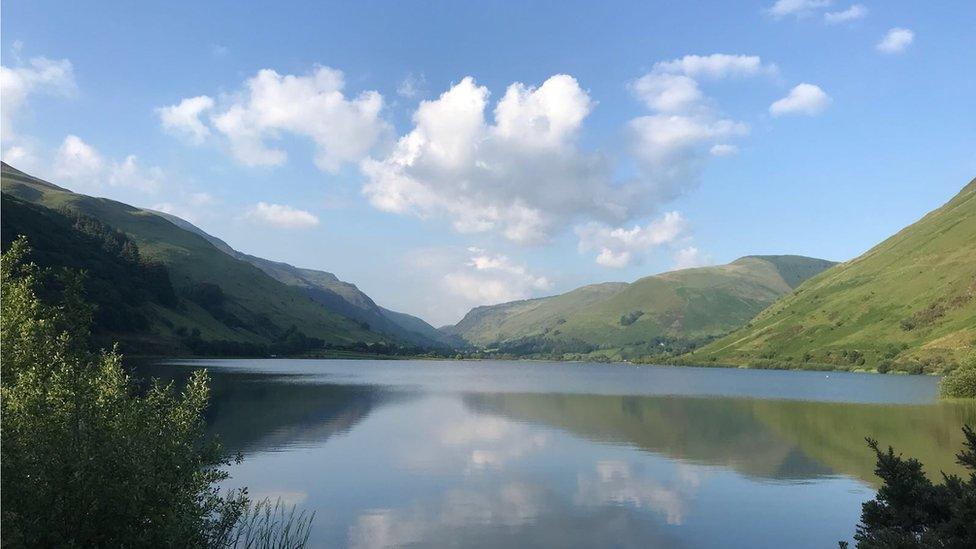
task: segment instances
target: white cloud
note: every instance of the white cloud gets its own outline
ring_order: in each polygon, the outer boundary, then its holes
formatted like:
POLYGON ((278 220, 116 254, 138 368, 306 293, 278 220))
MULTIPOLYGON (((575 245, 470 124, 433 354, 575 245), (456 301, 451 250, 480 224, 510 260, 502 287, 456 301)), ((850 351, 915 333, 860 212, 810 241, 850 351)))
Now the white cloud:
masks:
POLYGON ((705 56, 695 55, 689 55, 670 61, 659 62, 654 65, 652 72, 682 74, 694 78, 717 79, 754 76, 764 73, 776 73, 776 66, 763 64, 759 56, 724 54, 717 53, 705 56))
POLYGON ((638 164, 644 189, 651 201, 662 202, 673 199, 695 184, 709 151, 731 152, 733 145, 717 142, 748 133, 748 126, 744 123, 722 117, 700 89, 699 80, 714 80, 776 74, 776 65, 764 63, 759 56, 723 54, 714 54, 706 56, 690 55, 677 59, 655 63, 651 71, 630 85, 633 92, 654 113, 630 120, 628 127, 630 134, 630 153, 638 164))
POLYGON ((172 134, 185 137, 194 143, 200 143, 210 134, 210 130, 201 120, 200 115, 214 107, 214 100, 208 96, 199 96, 183 99, 179 104, 170 106, 157 108, 156 112, 160 118, 163 129, 172 134))
POLYGON ((434 100, 422 101, 414 115, 414 130, 401 137, 387 158, 365 160, 361 166, 368 179, 362 190, 374 206, 383 210, 426 217, 446 216, 458 232, 495 231, 516 242, 535 243, 546 241, 553 229, 561 227, 576 216, 587 215, 610 219, 626 218, 629 201, 627 191, 610 183, 609 168, 602 158, 581 152, 576 144, 582 123, 594 105, 575 79, 567 75, 555 75, 536 88, 513 83, 495 106, 493 124, 485 118, 489 92, 468 76, 434 100))
POLYGON ((162 185, 164 177, 163 171, 158 167, 140 168, 135 155, 128 155, 121 163, 113 163, 108 173, 108 184, 112 186, 123 186, 135 188, 147 192, 157 191, 162 185))
POLYGON ((162 169, 154 166, 146 167, 141 166, 136 155, 129 155, 120 161, 107 161, 97 149, 75 135, 68 135, 54 153, 53 168, 49 169, 39 166, 34 168, 41 177, 50 177, 53 181, 83 192, 97 192, 109 187, 123 187, 149 193, 156 192, 163 186, 165 175, 162 169))
POLYGON ((72 96, 77 90, 71 62, 66 59, 54 60, 43 57, 34 57, 25 65, 13 67, 0 66, 0 138, 7 142, 15 138, 13 123, 22 111, 31 95, 42 94, 60 96, 72 96))
POLYGON ((38 161, 32 147, 25 145, 13 145, 4 150, 2 154, 2 160, 17 168, 27 172, 32 173, 36 171, 38 167, 38 161))
POLYGON ((673 269, 676 270, 697 267, 707 266, 713 264, 711 257, 694 246, 690 246, 678 250, 674 255, 674 262, 673 269))
POLYGON ((704 96, 695 80, 685 75, 665 73, 651 72, 636 80, 632 86, 633 91, 650 109, 668 112, 678 112, 686 110, 697 105, 703 100, 704 96))
POLYGON ((256 223, 286 229, 305 229, 313 227, 319 224, 319 219, 309 212, 286 205, 274 204, 259 202, 248 210, 245 214, 244 218, 256 223))
POLYGON ((833 100, 818 86, 806 83, 801 83, 793 88, 787 96, 774 102, 769 108, 770 113, 774 116, 797 114, 812 116, 819 114, 827 108, 833 100))
POLYGON ((723 144, 717 144, 711 147, 709 151, 712 156, 720 157, 724 157, 733 156, 738 154, 739 150, 737 146, 729 144, 721 143, 723 144))
POLYGON ((581 149, 579 142, 584 122, 596 105, 572 75, 553 75, 537 87, 514 82, 492 108, 487 89, 468 76, 434 99, 421 102, 413 116, 414 128, 400 138, 387 157, 365 159, 360 166, 367 179, 362 192, 377 209, 424 218, 446 217, 458 233, 492 232, 522 244, 544 243, 556 232, 582 220, 616 224, 648 214, 694 185, 711 147, 749 132, 746 124, 721 116, 701 90, 700 81, 751 77, 775 73, 776 67, 750 55, 715 54, 687 56, 654 64, 653 69, 630 84, 631 90, 652 112, 627 123, 628 144, 623 165, 636 167, 626 179, 614 175, 621 172, 609 156, 581 149))
POLYGON ((579 239, 578 247, 581 254, 597 250, 596 263, 607 267, 620 268, 628 266, 643 254, 658 246, 673 244, 688 237, 688 222, 677 212, 668 212, 658 219, 652 221, 643 227, 636 225, 631 228, 613 227, 593 222, 578 226, 575 231, 579 239))
POLYGON ((808 15, 812 12, 826 7, 831 4, 831 0, 777 0, 774 4, 767 9, 767 12, 778 18, 792 15, 798 17, 802 17, 808 15))
POLYGON ((246 81, 242 90, 224 99, 220 108, 215 108, 207 95, 185 99, 178 104, 157 109, 166 130, 185 132, 199 141, 214 129, 228 139, 231 152, 238 161, 247 166, 275 166, 287 161, 287 154, 283 149, 270 146, 268 142, 289 134, 307 138, 316 144, 315 163, 322 171, 337 172, 344 163, 358 162, 386 135, 390 127, 380 116, 383 106, 383 97, 376 91, 366 91, 353 98, 344 96, 345 81, 342 71, 318 65, 313 71, 305 75, 282 75, 271 69, 263 69, 246 81), (206 110, 214 111, 209 120, 209 129, 199 117, 206 110))
POLYGON ((410 73, 402 80, 397 89, 397 94, 408 99, 413 99, 423 94, 426 83, 425 77, 423 73, 416 74, 410 73))
POLYGON ((869 9, 861 4, 854 4, 845 10, 833 12, 828 12, 824 14, 824 21, 828 24, 838 24, 861 19, 867 16, 869 9))
POLYGON ((89 183, 94 182, 103 175, 104 162, 97 150, 75 135, 68 135, 57 150, 54 165, 54 175, 59 180, 65 180, 78 183, 89 183))
POLYGON ((894 54, 903 52, 907 47, 913 43, 914 39, 914 32, 908 29, 895 27, 889 30, 880 42, 876 45, 876 49, 880 52, 887 54, 894 54))
POLYGON ((551 289, 552 284, 546 277, 533 274, 523 265, 515 263, 506 256, 498 254, 492 254, 482 249, 468 248, 469 256, 464 265, 444 275, 443 280, 444 289, 450 294, 459 297, 473 305, 488 305, 528 298, 539 292, 551 289))
POLYGON ((631 154, 638 160, 649 188, 658 201, 666 201, 675 198, 697 182, 709 144, 748 133, 748 126, 741 122, 704 115, 659 114, 637 118, 628 123, 631 136, 631 154))

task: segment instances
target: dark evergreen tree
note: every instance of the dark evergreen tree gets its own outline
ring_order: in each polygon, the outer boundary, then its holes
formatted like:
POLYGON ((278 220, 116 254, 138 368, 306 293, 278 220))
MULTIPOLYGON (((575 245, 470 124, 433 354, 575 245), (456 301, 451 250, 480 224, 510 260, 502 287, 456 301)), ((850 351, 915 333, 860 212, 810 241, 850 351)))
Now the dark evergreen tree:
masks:
MULTIPOLYGON (((884 452, 875 440, 867 438, 868 444, 877 455, 876 474, 884 481, 875 498, 863 504, 861 521, 854 536, 859 549, 960 548, 976 548, 976 431, 969 425, 962 429, 966 439, 963 450, 957 455, 957 461, 970 471, 968 479, 943 473, 943 482, 935 485, 925 474, 921 463, 913 458, 904 458, 890 447, 884 452)), ((840 547, 847 547, 843 541, 840 547)))

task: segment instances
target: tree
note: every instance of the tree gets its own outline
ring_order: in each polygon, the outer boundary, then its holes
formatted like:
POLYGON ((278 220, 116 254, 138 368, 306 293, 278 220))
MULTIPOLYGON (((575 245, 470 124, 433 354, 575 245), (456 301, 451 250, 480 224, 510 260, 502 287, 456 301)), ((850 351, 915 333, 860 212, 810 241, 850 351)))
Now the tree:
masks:
POLYGON ((196 372, 180 395, 170 386, 154 382, 139 395, 115 352, 91 352, 88 345, 92 311, 83 298, 82 276, 68 271, 50 273, 24 261, 29 249, 22 237, 2 257, 0 271, 3 299, 0 332, 2 340, 0 386, 3 421, 0 430, 0 473, 3 479, 2 504, 2 546, 138 546, 204 547, 225 545, 248 503, 245 489, 220 496, 218 483, 228 477, 222 468, 230 463, 215 443, 205 441, 202 413, 209 399, 206 372, 196 372), (37 295, 41 282, 52 276, 60 282, 58 299, 42 302, 37 295))
MULTIPOLYGON (((965 426, 963 430, 965 437, 964 449, 957 456, 957 461, 970 471, 969 479, 943 474, 943 483, 936 485, 927 478, 919 461, 913 458, 904 459, 890 447, 882 452, 876 440, 866 439, 877 458, 876 474, 884 481, 874 500, 863 503, 861 521, 854 536, 859 549, 922 548, 936 547, 945 548, 976 548, 976 431, 970 426, 965 426)), ((846 547, 846 543, 841 541, 841 547, 846 547)))

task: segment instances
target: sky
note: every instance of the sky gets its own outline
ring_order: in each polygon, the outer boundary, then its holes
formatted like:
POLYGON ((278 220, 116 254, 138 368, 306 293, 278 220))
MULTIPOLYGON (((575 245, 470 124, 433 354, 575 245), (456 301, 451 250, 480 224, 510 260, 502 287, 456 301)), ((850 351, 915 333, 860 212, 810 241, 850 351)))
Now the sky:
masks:
POLYGON ((677 268, 721 264, 749 254, 798 254, 841 261, 855 257, 955 195, 976 173, 976 2, 765 0, 758 2, 181 2, 67 2, 6 0, 0 17, 1 153, 7 163, 70 189, 179 215, 246 253, 330 272, 358 286, 383 306, 417 315, 437 326, 455 322, 473 306, 560 293, 584 284, 635 279, 677 268))

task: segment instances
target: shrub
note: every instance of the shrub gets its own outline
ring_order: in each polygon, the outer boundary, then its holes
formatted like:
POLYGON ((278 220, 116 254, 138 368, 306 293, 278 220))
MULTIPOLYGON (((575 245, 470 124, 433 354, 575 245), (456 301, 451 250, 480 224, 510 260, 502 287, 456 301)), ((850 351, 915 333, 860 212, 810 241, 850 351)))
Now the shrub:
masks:
MULTIPOLYGON (((922 464, 914 458, 904 459, 890 447, 883 452, 875 440, 867 439, 870 447, 875 453, 877 461, 875 474, 884 481, 874 500, 863 503, 861 520, 856 529, 855 540, 859 549, 954 547, 976 547, 976 442, 976 434, 970 425, 963 428, 966 441, 964 450, 957 454, 957 462, 971 471, 967 479, 943 474, 943 484, 934 485, 925 475, 922 464)), ((847 542, 840 542, 842 548, 847 546, 847 542)))
POLYGON ((87 348, 92 309, 82 300, 82 277, 62 272, 63 291, 57 306, 39 302, 34 288, 43 275, 35 265, 22 263, 28 248, 21 238, 2 257, 2 425, 0 429, 0 466, 3 478, 2 543, 6 546, 207 546, 220 537, 238 520, 247 498, 240 491, 221 498, 216 485, 228 475, 220 468, 228 464, 216 445, 204 443, 202 412, 208 400, 207 376, 203 370, 193 377, 182 394, 176 395, 170 386, 154 383, 143 396, 137 396, 116 352, 92 353, 87 348))
MULTIPOLYGON (((218 484, 229 476, 224 468, 231 463, 215 442, 205 439, 203 411, 210 399, 206 371, 196 371, 180 394, 171 386, 154 381, 139 394, 123 368, 119 353, 88 350, 93 308, 83 300, 83 278, 66 270, 58 274, 60 294, 43 303, 36 295, 41 282, 52 274, 24 261, 28 251, 25 239, 17 239, 0 259, 0 287, 4 295, 0 320, 0 413, 0 475, 3 479, 0 545, 8 547, 236 547, 232 534, 240 530, 240 521, 251 509, 245 488, 221 496, 218 484)), ((256 524, 257 547, 270 546, 260 540, 288 540, 293 548, 307 540, 307 516, 292 514, 256 524)))
POLYGON ((972 355, 966 364, 958 367, 944 376, 940 384, 940 389, 942 396, 952 398, 976 398, 976 355, 972 355))
POLYGON ((632 324, 637 321, 640 317, 644 315, 643 311, 638 310, 622 315, 619 320, 620 325, 624 326, 628 326, 632 324))

